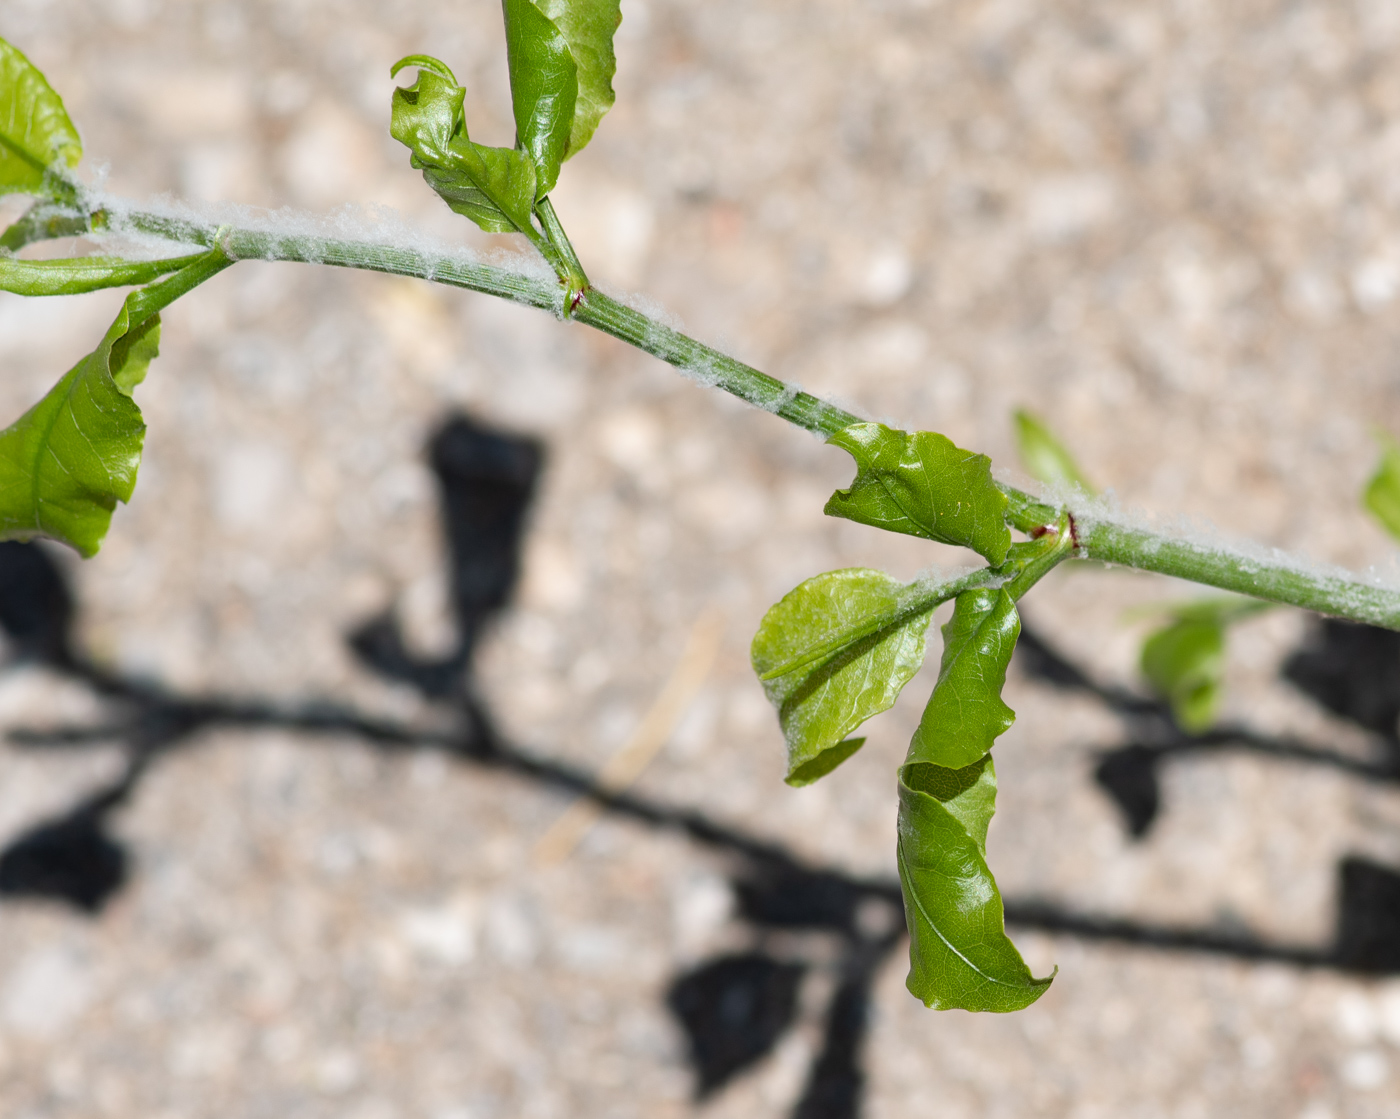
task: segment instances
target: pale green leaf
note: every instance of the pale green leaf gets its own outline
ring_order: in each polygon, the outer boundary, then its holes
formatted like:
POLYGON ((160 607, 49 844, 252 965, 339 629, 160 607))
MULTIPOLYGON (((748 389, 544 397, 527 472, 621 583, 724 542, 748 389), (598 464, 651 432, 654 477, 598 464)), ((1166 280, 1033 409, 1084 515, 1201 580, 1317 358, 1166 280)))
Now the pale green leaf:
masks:
POLYGON ((1049 485, 1065 485, 1077 487, 1091 494, 1095 490, 1084 476, 1073 458, 1061 443, 1040 420, 1027 411, 1019 410, 1014 413, 1014 419, 1017 447, 1023 466, 1032 477, 1049 485))
POLYGON ((1188 732, 1199 733, 1207 729, 1215 720, 1223 694, 1225 635, 1225 624, 1219 619, 1187 617, 1174 622, 1152 634, 1144 644, 1141 656, 1141 671, 1157 692, 1169 701, 1177 723, 1188 732))
POLYGON ((157 353, 161 308, 231 263, 218 249, 202 255, 161 283, 130 293, 99 346, 75 365, 42 400, 0 434, 0 539, 31 539, 42 535, 69 544, 86 557, 95 553, 107 531, 116 503, 130 500, 136 481, 146 426, 131 396, 157 353))
POLYGON ((1227 629, 1237 622, 1273 608, 1273 604, 1241 596, 1213 596, 1184 602, 1155 604, 1130 611, 1130 616, 1166 615, 1173 620, 1152 633, 1144 643, 1141 655, 1141 670, 1156 691, 1170 702, 1176 722, 1190 733, 1201 733, 1215 721, 1224 695, 1225 646, 1227 629))
POLYGON ((996 738, 1009 729, 1016 716, 1000 697, 1006 674, 1020 630, 1020 621, 1014 602, 1005 590, 984 588, 965 591, 957 597, 952 618, 942 629, 944 645, 938 680, 911 743, 907 763, 926 762, 956 770, 976 762, 990 750, 996 738))
POLYGON ((825 513, 886 529, 974 549, 996 567, 1004 561, 1012 541, 1004 519, 1007 499, 991 477, 989 458, 960 449, 944 436, 930 432, 909 433, 874 423, 858 423, 843 429, 829 440, 851 453, 859 470, 849 489, 836 491, 825 507, 825 513))
POLYGON ((539 6, 563 34, 577 67, 577 101, 564 159, 571 158, 586 146, 601 120, 614 103, 615 94, 611 84, 616 68, 613 40, 621 19, 619 0, 540 0, 539 6))
POLYGON ((1400 539, 1400 445, 1387 437, 1382 437, 1382 455, 1376 471, 1365 489, 1364 502, 1366 507, 1393 537, 1400 539))
POLYGON ((517 146, 530 156, 536 173, 535 198, 543 197, 554 186, 568 146, 579 89, 577 65, 562 31, 532 0, 503 0, 508 66, 517 134, 517 146))
POLYGON ((856 750, 862 740, 848 740, 848 735, 865 720, 891 706, 901 690, 922 665, 928 621, 940 598, 924 586, 901 584, 882 572, 866 569, 832 571, 804 582, 766 613, 750 649, 752 663, 777 711, 788 749, 788 783, 802 785, 823 775, 856 750))
POLYGON ((65 171, 76 166, 82 156, 81 142, 60 98, 41 73, 21 52, 4 40, 0 40, 0 194, 15 192, 38 194, 69 193, 62 188, 65 171))
POLYGON ((909 764, 900 770, 897 859, 910 937, 909 991, 933 1009, 1006 1012, 1023 1009, 1041 996, 1054 978, 1035 979, 1005 932, 1003 902, 985 858, 986 832, 995 807, 996 778, 992 758, 986 756, 968 766, 956 770, 925 763, 909 764))
POLYGON ((28 296, 73 295, 111 287, 142 285, 199 260, 203 253, 181 257, 150 261, 136 261, 113 257, 88 257, 71 259, 27 260, 0 257, 0 290, 28 296))

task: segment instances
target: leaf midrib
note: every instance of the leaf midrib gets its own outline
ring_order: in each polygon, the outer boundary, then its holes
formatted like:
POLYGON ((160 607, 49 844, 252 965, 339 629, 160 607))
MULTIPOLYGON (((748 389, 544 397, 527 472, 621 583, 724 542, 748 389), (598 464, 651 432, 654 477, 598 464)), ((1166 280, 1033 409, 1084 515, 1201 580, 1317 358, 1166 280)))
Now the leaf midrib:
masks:
POLYGON ((959 951, 953 943, 943 933, 924 907, 912 884, 914 880, 905 854, 902 836, 897 845, 898 860, 900 869, 907 877, 911 884, 909 895, 920 914, 935 934, 957 958, 976 974, 991 983, 1008 988, 1023 990, 1037 983, 1033 979, 1031 984, 1007 982, 985 972, 959 951))

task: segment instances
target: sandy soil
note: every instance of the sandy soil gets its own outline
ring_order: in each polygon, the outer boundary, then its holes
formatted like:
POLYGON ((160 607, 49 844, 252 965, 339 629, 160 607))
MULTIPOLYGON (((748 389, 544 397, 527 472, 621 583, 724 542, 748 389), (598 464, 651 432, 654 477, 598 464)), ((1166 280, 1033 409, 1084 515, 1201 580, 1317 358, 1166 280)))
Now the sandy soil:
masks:
MULTIPOLYGON (((699 337, 874 417, 942 431, 1014 472, 1011 409, 1036 410, 1123 501, 1358 568, 1389 562, 1393 544, 1358 506, 1380 428, 1400 433, 1400 9, 1382 0, 1133 4, 1016 0, 623 0, 617 108, 563 178, 556 206, 597 281, 654 300, 699 337)), ((839 565, 880 565, 904 577, 967 557, 822 518, 824 496, 850 477, 845 456, 586 330, 469 293, 288 264, 240 264, 168 313, 162 357, 138 396, 151 428, 140 486, 97 560, 60 560, 79 597, 78 645, 120 679, 298 707, 339 704, 433 737, 451 712, 356 661, 345 634, 392 606, 419 658, 455 641, 428 438, 455 411, 543 440, 547 455, 516 603, 479 650, 479 690, 510 742, 591 771, 616 753, 652 706, 700 618, 724 614, 716 663, 635 789, 837 872, 886 879, 893 873, 894 773, 930 679, 926 671, 841 772, 806 791, 783 786, 778 729, 747 666, 747 642, 765 608, 801 579, 839 565)), ((532 778, 461 763, 432 746, 390 752, 355 734, 217 723, 171 740, 109 825, 130 856, 130 880, 95 917, 42 901, 0 903, 0 1112, 12 1117, 211 1117, 780 1116, 794 1108, 818 1047, 842 947, 811 928, 765 934, 735 911, 736 855, 610 816, 553 864, 536 850, 570 798, 532 778), (696 1109, 684 1037, 663 1001, 675 977, 716 957, 755 947, 807 965, 792 1024, 768 1056, 696 1109)), ((1061 968, 1050 993, 1020 1016, 931 1014, 904 992, 899 948, 878 972, 865 1055, 867 1117, 1400 1116, 1400 983, 1270 958, 1271 945, 1327 947, 1345 855, 1400 866, 1400 803, 1393 788, 1332 767, 1232 751, 1175 757, 1161 767, 1162 812, 1140 840, 1091 777, 1101 751, 1133 743, 1137 728, 1094 699, 1018 672, 1007 693, 1020 718, 998 749, 1003 794, 989 852, 1007 896, 1153 927, 1184 926, 1250 940, 1262 958, 1159 950, 1024 927, 1013 930, 1034 968, 1061 968)), ((446 58, 466 85, 472 134, 509 143, 509 108, 495 5, 347 0, 6 0, 0 30, 46 71, 84 132, 88 173, 116 191, 313 209, 384 204, 446 239, 489 246, 433 198, 386 132, 390 63, 422 49, 446 58)), ((1026 605, 1027 624, 1087 672, 1130 689, 1145 623, 1124 610, 1189 592, 1147 575, 1085 570, 1058 574, 1026 605)), ((1232 641, 1228 720, 1365 759, 1376 743, 1277 678, 1310 622, 1284 610, 1245 623, 1232 641)), ((0 297, 0 415, 15 416, 99 337, 119 294, 42 303, 0 297)), ((0 839, 61 813, 122 769, 118 743, 75 749, 0 748, 0 839)), ((54 669, 29 664, 0 673, 0 723, 8 729, 103 724, 131 708, 54 669)))

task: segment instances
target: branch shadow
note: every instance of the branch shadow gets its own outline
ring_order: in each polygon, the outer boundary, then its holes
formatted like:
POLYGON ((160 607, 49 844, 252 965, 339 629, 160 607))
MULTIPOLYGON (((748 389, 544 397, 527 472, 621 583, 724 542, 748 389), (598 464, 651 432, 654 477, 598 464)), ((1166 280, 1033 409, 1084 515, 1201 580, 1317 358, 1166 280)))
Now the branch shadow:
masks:
MULTIPOLYGON (((822 1039, 793 1112, 794 1119, 855 1119, 866 1081, 863 1058, 874 985, 883 966, 905 940, 899 881, 810 864, 787 849, 691 809, 608 789, 594 774, 503 738, 472 679, 472 658, 482 632, 507 607, 517 579, 528 512, 546 456, 539 442, 455 415, 432 436, 427 452, 439 485, 457 641, 449 655, 429 660, 410 651, 393 611, 369 619, 346 639, 368 670, 411 686, 456 716, 452 728, 431 730, 316 699, 291 704, 216 694, 188 694, 98 667, 74 642, 75 602, 59 566, 43 545, 0 543, 0 617, 12 663, 38 664, 86 685, 110 703, 114 715, 104 725, 12 730, 9 741, 24 748, 55 751, 117 745, 126 758, 122 774, 56 817, 40 821, 9 841, 0 855, 0 899, 56 901, 95 916, 132 877, 131 859, 109 829, 111 815, 134 795, 144 775, 166 754, 193 747, 207 730, 273 728, 309 735, 350 735, 387 753, 433 747, 458 762, 591 800, 621 820, 679 834, 727 859, 738 920, 751 936, 750 949, 714 958, 674 977, 663 998, 686 1036, 698 1099, 708 1098, 767 1057, 800 1017, 800 985, 817 969, 827 968, 835 983, 820 1025, 822 1039), (835 950, 815 959, 794 950, 792 932, 822 940, 835 950)), ((1342 863, 1340 902, 1333 943, 1322 948, 1274 943, 1235 931, 1154 924, 1084 913, 1045 898, 1006 899, 1007 924, 1093 941, 1371 974, 1400 972, 1400 873, 1354 857, 1342 863)), ((1140 740, 1100 762, 1096 778, 1123 805, 1130 827, 1145 833, 1159 809, 1155 767, 1174 752, 1227 748, 1255 750, 1294 761, 1338 766, 1362 778, 1395 781, 1400 775, 1389 761, 1370 765, 1305 744, 1236 732, 1192 739, 1175 730, 1165 707, 1094 681, 1027 628, 1016 653, 1022 670, 1059 688, 1086 692, 1128 721, 1140 740)), ((1298 679, 1344 706, 1355 698, 1335 681, 1333 648, 1328 630, 1314 660, 1300 662, 1298 679)), ((1368 712, 1389 711, 1367 690, 1368 712)))

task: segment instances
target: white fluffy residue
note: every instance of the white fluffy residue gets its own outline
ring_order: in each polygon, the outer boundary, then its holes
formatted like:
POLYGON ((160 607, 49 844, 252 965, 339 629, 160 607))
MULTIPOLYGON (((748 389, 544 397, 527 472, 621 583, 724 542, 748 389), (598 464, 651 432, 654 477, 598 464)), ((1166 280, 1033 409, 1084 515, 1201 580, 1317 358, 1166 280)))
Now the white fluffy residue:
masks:
MULTIPOLYGON (((1338 606, 1358 616, 1371 614, 1375 599, 1364 592, 1377 590, 1400 597, 1400 572, 1394 562, 1358 572, 1258 543, 1231 538, 1210 523, 1198 518, 1156 516, 1138 508, 1124 507, 1111 491, 1103 496, 1089 495, 1077 487, 1062 484, 1054 486, 1022 486, 1041 500, 1068 508, 1078 525, 1080 536, 1088 536, 1100 525, 1149 534, 1156 539, 1156 549, 1167 545, 1184 546, 1196 554, 1227 561, 1232 567, 1246 574, 1283 571, 1305 578, 1333 596, 1338 606)), ((1146 544, 1149 554, 1155 545, 1146 544)))
MULTIPOLYGON (((953 567, 944 567, 934 564, 921 570, 907 586, 917 594, 939 591, 968 576, 983 570, 983 566, 973 565, 961 565, 953 567)), ((993 579, 984 585, 996 586, 1005 580, 993 579)))
POLYGON ((139 213, 211 228, 225 226, 266 235, 274 241, 288 243, 287 256, 293 255, 290 244, 310 240, 353 242, 413 254, 421 260, 426 279, 443 265, 489 265, 534 279, 554 280, 548 264, 536 254, 526 254, 505 250, 483 253, 426 232, 407 223, 396 211, 384 206, 362 207, 350 205, 327 214, 315 214, 284 208, 275 211, 227 203, 191 203, 165 196, 138 201, 98 192, 91 200, 108 214, 109 231, 97 237, 121 242, 142 255, 169 255, 171 241, 137 229, 134 219, 139 213))
POLYGON ((685 328, 682 319, 658 302, 642 294, 614 288, 610 285, 594 284, 597 289, 608 297, 651 320, 677 333, 684 333, 685 328))

